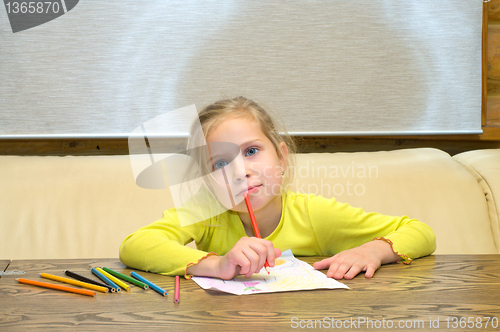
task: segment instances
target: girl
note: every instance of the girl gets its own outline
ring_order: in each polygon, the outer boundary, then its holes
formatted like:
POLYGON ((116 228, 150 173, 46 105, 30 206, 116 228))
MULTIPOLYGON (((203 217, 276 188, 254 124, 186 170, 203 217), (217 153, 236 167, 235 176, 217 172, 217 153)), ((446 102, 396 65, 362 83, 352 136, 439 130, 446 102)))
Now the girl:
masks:
MULTIPOLYGON (((228 210, 205 220, 182 227, 179 218, 185 212, 182 208, 166 210, 162 219, 137 231, 125 239, 120 248, 120 258, 123 263, 133 268, 169 275, 206 276, 230 279, 238 275, 250 276, 260 271, 266 261, 273 267, 282 250, 291 249, 295 256, 332 256, 314 263, 314 269, 328 269, 327 276, 337 279, 351 279, 364 270, 366 278, 371 278, 381 265, 401 261, 409 264, 412 259, 431 254, 435 249, 435 237, 433 231, 425 224, 407 217, 394 217, 371 213, 319 196, 291 192, 286 189, 292 178, 294 145, 289 135, 280 135, 268 113, 254 101, 240 97, 233 99, 218 101, 199 112, 201 133, 192 127, 190 140, 202 137, 206 142, 207 150, 193 149, 192 160, 196 161, 202 174, 209 174, 206 186, 228 210), (251 222, 243 197, 249 197, 262 238, 255 238, 251 222), (197 249, 184 246, 193 240, 197 243, 197 249)), ((190 141, 191 146, 201 146, 190 141)))

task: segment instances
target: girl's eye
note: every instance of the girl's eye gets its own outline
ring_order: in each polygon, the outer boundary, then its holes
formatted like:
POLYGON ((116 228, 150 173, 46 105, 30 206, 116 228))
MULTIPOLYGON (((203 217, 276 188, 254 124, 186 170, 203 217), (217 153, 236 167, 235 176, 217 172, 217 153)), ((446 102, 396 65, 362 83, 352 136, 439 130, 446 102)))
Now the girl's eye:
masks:
POLYGON ((214 166, 214 170, 216 170, 224 167, 229 164, 224 160, 220 160, 216 162, 215 161, 213 168, 214 166))
POLYGON ((254 155, 258 152, 258 148, 249 148, 246 152, 245 156, 250 156, 254 155))

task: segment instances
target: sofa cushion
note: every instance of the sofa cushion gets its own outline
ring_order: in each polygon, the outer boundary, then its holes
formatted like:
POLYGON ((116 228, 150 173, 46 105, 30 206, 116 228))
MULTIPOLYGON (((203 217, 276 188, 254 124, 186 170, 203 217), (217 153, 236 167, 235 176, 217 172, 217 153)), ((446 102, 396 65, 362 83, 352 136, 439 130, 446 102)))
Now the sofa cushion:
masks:
POLYGON ((0 242, 2 246, 0 250, 0 258, 5 259, 80 258, 101 258, 118 257, 119 246, 124 238, 142 226, 161 218, 163 210, 173 205, 166 190, 146 190, 135 185, 129 156, 67 156, 63 157, 15 156, 0 156, 0 242))
POLYGON ((334 197, 339 201, 348 203, 356 207, 361 207, 368 211, 374 211, 390 215, 406 215, 426 223, 433 229, 436 235, 437 247, 435 254, 474 254, 498 253, 492 233, 487 205, 483 192, 476 179, 455 160, 442 150, 428 148, 373 152, 301 154, 297 156, 296 173, 297 177, 293 183, 298 191, 320 194, 326 197, 334 197))
POLYGON ((493 233, 496 245, 498 251, 500 251, 500 166, 500 149, 485 149, 466 152, 456 155, 453 158, 462 164, 474 177, 482 188, 487 201, 491 224, 492 233, 493 233))

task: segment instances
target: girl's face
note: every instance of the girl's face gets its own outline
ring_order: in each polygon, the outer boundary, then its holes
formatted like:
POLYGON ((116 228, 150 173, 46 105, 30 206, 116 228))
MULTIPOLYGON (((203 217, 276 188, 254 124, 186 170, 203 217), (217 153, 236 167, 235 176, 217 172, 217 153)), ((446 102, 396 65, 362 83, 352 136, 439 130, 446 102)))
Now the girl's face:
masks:
POLYGON ((211 169, 212 175, 209 180, 214 193, 222 204, 229 209, 238 212, 247 212, 246 205, 244 201, 244 194, 248 193, 254 211, 258 211, 280 197, 282 181, 282 174, 285 164, 278 156, 275 147, 262 131, 257 121, 240 118, 235 118, 224 121, 214 129, 206 139, 208 146, 210 159, 207 166, 211 169))

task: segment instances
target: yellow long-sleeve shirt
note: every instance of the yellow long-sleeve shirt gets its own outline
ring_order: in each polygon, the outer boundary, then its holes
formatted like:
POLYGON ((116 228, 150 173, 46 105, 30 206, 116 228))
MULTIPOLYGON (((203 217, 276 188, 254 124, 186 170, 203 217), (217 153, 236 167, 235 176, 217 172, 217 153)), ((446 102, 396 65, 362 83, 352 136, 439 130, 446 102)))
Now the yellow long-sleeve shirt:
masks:
MULTIPOLYGON (((408 263, 413 259, 431 254, 436 248, 435 236, 430 227, 423 223, 405 216, 401 217, 388 216, 377 213, 368 213, 361 209, 330 199, 315 195, 287 192, 282 199, 282 215, 278 226, 266 239, 272 241, 275 247, 282 250, 291 249, 295 256, 331 256, 342 251, 356 247, 375 239, 383 239, 391 244, 394 252, 398 254, 402 260, 408 263)), ((177 209, 171 209, 163 212, 163 218, 133 233, 124 240, 120 249, 120 260, 127 266, 146 271, 170 275, 185 275, 188 264, 197 262, 211 253, 222 255, 226 254, 242 236, 247 236, 242 223, 237 213, 233 211, 228 211, 204 221, 181 227, 177 217, 177 209), (198 249, 189 248, 184 245, 194 240, 198 249)))

